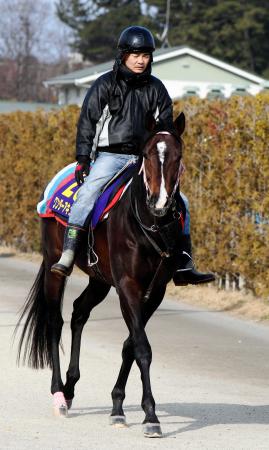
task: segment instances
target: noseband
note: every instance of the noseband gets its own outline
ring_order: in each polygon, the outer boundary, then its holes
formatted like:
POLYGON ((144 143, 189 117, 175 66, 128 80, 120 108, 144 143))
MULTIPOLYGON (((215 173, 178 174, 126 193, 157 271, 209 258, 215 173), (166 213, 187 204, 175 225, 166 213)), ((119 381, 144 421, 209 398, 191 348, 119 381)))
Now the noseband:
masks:
MULTIPOLYGON (((139 213, 138 206, 137 198, 132 199, 132 190, 130 190, 130 201, 132 212, 137 222, 147 239, 160 256, 162 260, 163 259, 168 258, 173 255, 173 243, 171 237, 171 230, 173 230, 177 227, 178 229, 178 223, 182 216, 182 212, 177 210, 176 206, 176 202, 174 198, 179 182, 179 178, 181 174, 184 170, 184 165, 180 162, 177 176, 177 180, 174 187, 172 192, 167 202, 167 206, 162 209, 165 209, 165 215, 172 206, 172 212, 173 220, 165 225, 161 226, 157 224, 157 216, 153 214, 154 223, 150 226, 145 225, 142 221, 139 213), (156 242, 150 235, 150 233, 154 233, 156 237, 160 236, 165 246, 165 250, 162 250, 156 242)), ((138 175, 143 175, 143 179, 145 187, 147 192, 147 197, 150 190, 146 178, 145 167, 144 162, 145 158, 143 156, 143 160, 139 170, 138 175)), ((172 133, 166 132, 160 132, 156 134, 166 134, 170 135, 172 133)))

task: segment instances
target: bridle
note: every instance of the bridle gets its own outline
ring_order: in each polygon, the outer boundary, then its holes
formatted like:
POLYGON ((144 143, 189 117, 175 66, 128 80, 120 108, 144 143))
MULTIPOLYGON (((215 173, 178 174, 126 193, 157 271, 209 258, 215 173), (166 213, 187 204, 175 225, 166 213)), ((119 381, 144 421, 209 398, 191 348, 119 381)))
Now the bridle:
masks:
MULTIPOLYGON (((181 161, 178 170, 176 182, 174 186, 173 190, 168 200, 167 204, 165 208, 165 215, 171 208, 173 220, 167 224, 161 226, 157 224, 157 216, 153 215, 153 224, 149 226, 143 223, 139 213, 137 198, 132 199, 132 189, 130 189, 130 203, 132 212, 140 228, 147 239, 151 244, 161 258, 167 258, 171 256, 171 245, 169 246, 167 235, 169 228, 173 228, 175 226, 175 222, 179 223, 177 222, 181 219, 182 212, 177 211, 176 205, 175 194, 177 190, 179 184, 179 180, 180 176, 184 169, 183 163, 182 165, 181 161), (150 234, 152 233, 159 235, 162 239, 162 240, 166 245, 165 251, 164 249, 163 251, 150 234)), ((144 159, 145 161, 145 157, 143 156, 142 164, 139 170, 138 175, 143 175, 143 179, 146 190, 148 196, 149 189, 146 178, 144 159)), ((159 132, 156 134, 172 134, 164 130, 164 132, 159 132)))
MULTIPOLYGON (((167 205, 163 208, 164 214, 162 215, 165 215, 172 205, 174 200, 174 197, 178 187, 180 179, 180 175, 184 172, 185 169, 183 164, 181 160, 180 163, 177 174, 176 181, 176 182, 172 191, 172 192, 167 201, 167 205)), ((140 169, 138 173, 139 175, 143 174, 143 179, 146 190, 147 196, 147 200, 149 200, 149 196, 151 195, 150 189, 147 181, 145 165, 145 159, 147 159, 143 154, 143 157, 140 169)), ((155 134, 158 135, 163 134, 167 135, 171 135, 173 134, 167 131, 161 131, 155 134)))
MULTIPOLYGON (((174 253, 175 241, 175 233, 179 233, 179 221, 182 217, 182 212, 177 210, 176 205, 175 194, 177 190, 181 173, 184 171, 184 165, 180 162, 178 170, 176 182, 167 202, 164 215, 166 215, 170 208, 172 211, 172 221, 166 224, 161 226, 157 224, 157 216, 153 214, 153 224, 149 226, 143 223, 139 213, 137 198, 132 199, 132 189, 129 190, 131 211, 139 227, 147 240, 158 254, 160 256, 160 260, 153 277, 143 297, 143 301, 147 302, 151 294, 160 271, 165 260, 172 257, 174 253), (157 243, 155 238, 160 237, 164 245, 164 251, 157 243)), ((139 176, 143 175, 143 180, 147 195, 147 199, 150 192, 146 177, 145 166, 145 156, 143 155, 141 166, 138 172, 139 176)), ((155 133, 158 134, 173 134, 166 131, 155 133)))

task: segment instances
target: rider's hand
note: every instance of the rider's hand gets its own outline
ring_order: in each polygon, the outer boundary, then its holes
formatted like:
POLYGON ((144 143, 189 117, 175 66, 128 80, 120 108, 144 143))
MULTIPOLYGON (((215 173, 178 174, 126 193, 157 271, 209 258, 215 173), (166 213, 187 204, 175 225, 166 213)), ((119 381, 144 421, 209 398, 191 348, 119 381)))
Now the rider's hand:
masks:
POLYGON ((75 171, 75 178, 78 185, 80 185, 84 183, 84 173, 86 176, 89 175, 90 165, 90 159, 86 156, 81 155, 77 157, 77 165, 75 171))

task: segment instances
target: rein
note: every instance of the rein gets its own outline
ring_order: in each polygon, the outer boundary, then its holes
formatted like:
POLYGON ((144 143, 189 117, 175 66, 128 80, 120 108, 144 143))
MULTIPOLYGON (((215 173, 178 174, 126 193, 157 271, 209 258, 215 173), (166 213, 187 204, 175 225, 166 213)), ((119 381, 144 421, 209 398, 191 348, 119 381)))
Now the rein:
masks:
POLYGON ((175 207, 173 203, 173 212, 174 220, 173 220, 165 225, 159 226, 155 223, 149 227, 143 223, 140 217, 138 210, 137 199, 134 200, 135 206, 133 204, 131 196, 130 197, 130 203, 132 212, 138 224, 146 237, 156 251, 162 258, 168 258, 173 255, 171 253, 171 246, 169 246, 169 229, 173 231, 173 227, 178 227, 178 221, 181 217, 182 212, 177 212, 175 207), (162 239, 167 248, 164 252, 156 242, 149 234, 148 232, 158 233, 162 239))
POLYGON ((147 231, 150 231, 155 233, 159 231, 159 228, 155 224, 150 227, 148 227, 144 224, 142 222, 139 215, 137 203, 137 201, 135 198, 135 210, 134 210, 132 202, 132 198, 131 201, 131 207, 133 214, 139 225, 144 234, 153 247, 157 252, 160 255, 161 259, 159 263, 156 271, 142 300, 146 303, 149 299, 153 289, 156 280, 158 276, 162 266, 165 259, 170 257, 170 254, 167 252, 163 252, 154 239, 153 240, 147 231))
MULTIPOLYGON (((165 244, 165 242, 164 229, 169 229, 169 225, 172 228, 181 216, 181 212, 178 213, 178 217, 174 216, 176 218, 171 222, 170 222, 164 226, 160 227, 155 223, 149 227, 143 223, 139 214, 138 208, 137 199, 135 198, 133 206, 132 195, 132 189, 130 189, 130 204, 132 213, 144 235, 155 250, 159 255, 161 259, 159 263, 155 273, 143 298, 143 301, 146 302, 149 300, 151 294, 156 280, 158 276, 162 266, 165 260, 172 256, 169 248, 166 249, 166 251, 163 251, 156 242, 150 235, 149 232, 158 233, 162 239, 165 244)), ((175 215, 176 211, 174 206, 174 215, 175 215)))
POLYGON ((137 201, 137 199, 135 199, 135 210, 131 201, 131 205, 132 211, 141 229, 153 247, 161 257, 162 258, 167 258, 171 256, 169 252, 163 252, 156 242, 155 242, 153 238, 151 238, 147 231, 150 231, 155 233, 160 231, 160 228, 155 224, 154 224, 150 227, 149 227, 142 223, 138 210, 137 201))

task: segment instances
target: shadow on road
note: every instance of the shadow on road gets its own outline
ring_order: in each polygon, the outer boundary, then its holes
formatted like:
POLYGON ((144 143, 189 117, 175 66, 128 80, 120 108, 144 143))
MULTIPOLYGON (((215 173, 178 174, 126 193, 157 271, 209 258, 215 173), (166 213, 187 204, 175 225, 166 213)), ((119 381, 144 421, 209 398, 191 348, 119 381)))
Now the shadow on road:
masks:
MULTIPOLYGON (((269 425, 269 405, 245 405, 235 404, 213 403, 168 403, 166 404, 159 404, 157 408, 157 413, 161 423, 165 428, 165 424, 175 425, 175 430, 164 434, 164 437, 170 437, 184 432, 197 430, 203 428, 216 425, 255 424, 269 425), (172 422, 166 419, 170 417, 175 418, 172 422)), ((87 408, 73 408, 68 417, 73 418, 83 415, 95 415, 101 414, 110 415, 111 411, 111 407, 91 407, 87 408)), ((134 425, 138 425, 138 423, 128 423, 128 412, 139 411, 143 414, 140 406, 127 405, 124 409, 127 417, 127 422, 129 426, 134 425)))

